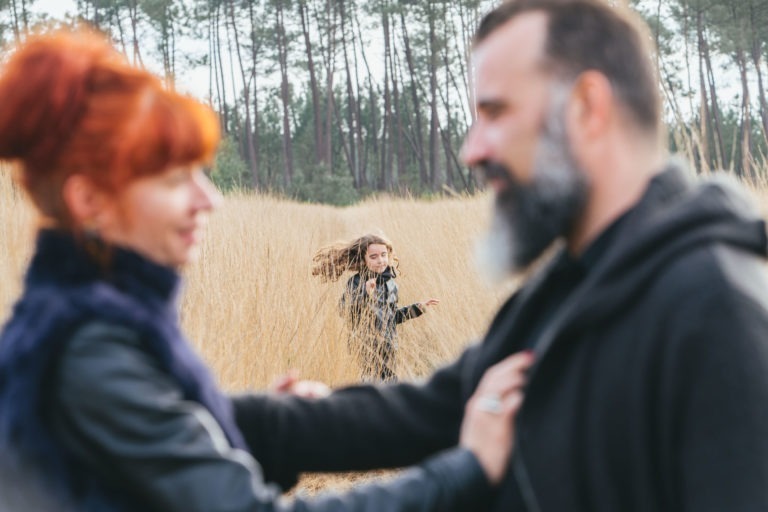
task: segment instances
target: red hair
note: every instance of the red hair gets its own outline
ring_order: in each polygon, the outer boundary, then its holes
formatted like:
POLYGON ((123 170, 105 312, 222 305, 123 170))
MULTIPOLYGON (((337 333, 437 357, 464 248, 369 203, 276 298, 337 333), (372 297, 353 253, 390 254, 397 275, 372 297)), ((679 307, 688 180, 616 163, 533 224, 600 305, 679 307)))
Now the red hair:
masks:
POLYGON ((84 174, 101 188, 115 194, 126 184, 136 178, 160 173, 170 168, 207 162, 213 158, 220 137, 218 120, 210 109, 193 99, 166 89, 158 78, 144 70, 131 66, 105 37, 91 30, 57 30, 31 36, 12 53, 0 70, 0 158, 20 163, 22 183, 42 213, 62 223, 71 222, 61 194, 64 181, 72 174, 84 174))

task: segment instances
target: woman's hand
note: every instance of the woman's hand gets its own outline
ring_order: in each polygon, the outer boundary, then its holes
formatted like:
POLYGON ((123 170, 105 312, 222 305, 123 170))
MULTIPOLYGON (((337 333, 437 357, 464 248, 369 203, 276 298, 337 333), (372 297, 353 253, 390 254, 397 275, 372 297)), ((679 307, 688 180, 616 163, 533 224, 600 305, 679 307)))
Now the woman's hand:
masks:
POLYGON ((324 383, 318 381, 304 380, 300 380, 297 371, 293 370, 289 370, 289 372, 275 380, 269 387, 270 391, 277 393, 283 393, 305 398, 322 398, 328 396, 331 392, 331 388, 324 383))
POLYGON ((515 416, 523 400, 523 390, 526 380, 526 371, 533 362, 532 352, 520 352, 505 359, 488 369, 483 376, 476 390, 466 405, 464 419, 461 426, 460 445, 471 450, 475 454, 491 483, 496 486, 503 477, 512 454, 514 442, 514 424, 515 416))

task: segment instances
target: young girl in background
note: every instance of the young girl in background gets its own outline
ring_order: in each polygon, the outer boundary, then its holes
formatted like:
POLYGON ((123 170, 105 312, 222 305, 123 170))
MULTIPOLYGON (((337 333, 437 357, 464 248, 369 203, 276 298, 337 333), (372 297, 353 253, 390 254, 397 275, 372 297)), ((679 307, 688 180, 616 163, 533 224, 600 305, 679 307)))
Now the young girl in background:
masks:
POLYGON ((339 303, 340 313, 345 317, 350 329, 350 349, 359 355, 362 378, 366 380, 379 379, 383 381, 396 381, 395 360, 397 345, 396 325, 422 315, 428 307, 438 304, 440 300, 432 298, 403 307, 398 307, 398 287, 395 281, 398 259, 394 256, 391 242, 379 235, 368 234, 348 242, 335 244, 318 251, 313 259, 315 263, 312 273, 326 281, 336 281, 347 271, 357 272, 348 281, 339 303))

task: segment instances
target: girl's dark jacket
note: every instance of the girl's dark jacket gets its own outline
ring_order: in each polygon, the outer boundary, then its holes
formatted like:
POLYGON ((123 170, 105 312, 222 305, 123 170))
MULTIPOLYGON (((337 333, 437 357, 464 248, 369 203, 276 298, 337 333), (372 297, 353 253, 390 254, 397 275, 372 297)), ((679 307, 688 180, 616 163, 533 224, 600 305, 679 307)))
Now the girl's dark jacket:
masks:
POLYGON ((461 510, 490 496, 488 483, 474 455, 462 448, 445 452, 389 483, 365 487, 342 496, 329 496, 312 501, 281 501, 277 487, 265 484, 258 464, 249 454, 231 414, 231 400, 221 395, 206 369, 179 330, 176 311, 177 274, 171 270, 154 264, 132 252, 113 248, 106 268, 95 263, 86 247, 100 244, 92 239, 81 244, 65 232, 42 231, 25 282, 25 287, 0 340, 0 511, 9 512, 148 510, 161 512, 360 511, 428 511, 461 510))
POLYGON ((560 307, 534 341, 519 335, 538 298, 551 287, 552 265, 546 265, 503 305, 481 343, 467 349, 457 361, 439 371, 426 384, 353 387, 336 392, 326 400, 312 403, 296 399, 276 401, 254 397, 237 400, 235 409, 245 436, 268 474, 288 482, 297 471, 357 469, 408 464, 456 442, 463 409, 485 369, 507 355, 534 344, 538 361, 529 373, 524 402, 517 419, 517 444, 511 468, 491 510, 499 512, 738 512, 768 511, 768 274, 766 270, 766 225, 737 187, 718 180, 692 185, 677 165, 654 177, 641 200, 624 217, 602 257, 560 307), (260 441, 275 436, 291 448, 288 457, 260 441))
POLYGON ((398 307, 398 286, 395 280, 395 274, 393 268, 389 267, 383 272, 375 276, 377 283, 373 296, 369 296, 365 287, 366 282, 369 278, 358 272, 349 278, 339 304, 340 313, 344 316, 348 323, 353 337, 370 338, 373 334, 378 342, 394 346, 397 335, 396 326, 405 321, 419 316, 424 312, 418 303, 403 307, 398 307))

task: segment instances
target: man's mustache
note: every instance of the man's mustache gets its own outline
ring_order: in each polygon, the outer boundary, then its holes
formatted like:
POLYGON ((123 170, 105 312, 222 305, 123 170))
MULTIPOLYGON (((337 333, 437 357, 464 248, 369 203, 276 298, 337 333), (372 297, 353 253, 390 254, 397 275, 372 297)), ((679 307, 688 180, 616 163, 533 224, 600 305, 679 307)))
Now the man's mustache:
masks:
POLYGON ((489 181, 498 179, 507 182, 511 180, 511 177, 508 169, 505 165, 498 162, 490 161, 483 161, 475 166, 475 170, 479 175, 482 181, 486 183, 489 181))

